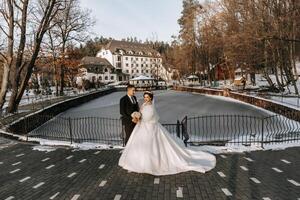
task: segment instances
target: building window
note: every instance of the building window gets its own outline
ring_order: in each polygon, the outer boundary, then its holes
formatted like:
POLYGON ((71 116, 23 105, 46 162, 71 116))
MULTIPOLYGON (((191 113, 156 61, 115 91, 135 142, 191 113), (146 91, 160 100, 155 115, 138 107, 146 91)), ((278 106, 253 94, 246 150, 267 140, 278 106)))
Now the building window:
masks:
POLYGON ((136 64, 136 67, 140 66, 138 65, 140 64, 136 64))
POLYGON ((143 61, 143 58, 141 58, 141 61, 143 61))
POLYGON ((131 64, 131 67, 135 66, 133 65, 135 64, 131 64))
POLYGON ((102 77, 100 75, 98 79, 101 81, 102 79, 102 77))
POLYGON ((143 64, 141 64, 141 67, 143 67, 143 64))
POLYGON ((129 73, 129 70, 126 70, 126 73, 129 73))
POLYGON ((146 67, 148 67, 148 64, 146 64, 146 67))
POLYGON ((138 61, 138 58, 136 56, 136 61, 138 61))
POLYGON ((136 70, 137 73, 139 73, 139 70, 136 70))
POLYGON ((114 76, 111 76, 111 80, 114 80, 114 76))
POLYGON ((128 65, 130 64, 126 63, 126 67, 130 66, 128 65))
POLYGON ((106 67, 104 71, 107 72, 108 72, 108 69, 106 67))
POLYGON ((141 70, 141 73, 144 73, 144 70, 141 70))
POLYGON ((132 70, 131 73, 134 73, 134 70, 132 70))
POLYGON ((125 57, 126 60, 128 60, 128 57, 125 57))
POLYGON ((133 57, 131 57, 131 61, 133 61, 133 57))
POLYGON ((105 76, 105 80, 108 80, 108 76, 105 76))
POLYGON ((150 60, 151 61, 152 61, 151 57, 150 60))
POLYGON ((146 70, 146 74, 147 73, 150 71, 146 70))

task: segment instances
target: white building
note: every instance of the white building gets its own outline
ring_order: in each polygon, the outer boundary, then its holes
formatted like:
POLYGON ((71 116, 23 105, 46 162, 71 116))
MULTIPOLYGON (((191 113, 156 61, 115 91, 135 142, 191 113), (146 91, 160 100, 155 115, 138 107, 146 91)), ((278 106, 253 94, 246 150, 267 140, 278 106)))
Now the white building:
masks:
POLYGON ((162 62, 162 58, 158 51, 155 50, 149 45, 132 42, 112 40, 97 53, 96 57, 105 58, 117 71, 128 76, 119 76, 117 81, 122 81, 137 77, 141 75, 147 76, 151 78, 159 78, 169 81, 170 77, 170 72, 163 67, 162 62))
POLYGON ((78 76, 82 78, 91 82, 97 82, 107 83, 116 82, 118 79, 118 77, 126 76, 125 75, 117 71, 106 59, 97 57, 84 57, 81 61, 80 65, 79 66, 79 72, 78 76))

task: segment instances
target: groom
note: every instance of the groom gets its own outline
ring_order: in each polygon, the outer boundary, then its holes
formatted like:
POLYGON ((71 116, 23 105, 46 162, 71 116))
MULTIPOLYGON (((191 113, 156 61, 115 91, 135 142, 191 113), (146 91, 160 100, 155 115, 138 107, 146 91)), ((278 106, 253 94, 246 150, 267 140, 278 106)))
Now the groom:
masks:
POLYGON ((122 122, 123 131, 125 128, 125 145, 126 145, 133 130, 136 124, 137 123, 133 122, 131 115, 134 112, 138 112, 139 110, 139 106, 137 100, 138 99, 134 96, 135 94, 135 87, 132 85, 128 85, 127 88, 127 95, 123 96, 120 100, 120 111, 122 122))

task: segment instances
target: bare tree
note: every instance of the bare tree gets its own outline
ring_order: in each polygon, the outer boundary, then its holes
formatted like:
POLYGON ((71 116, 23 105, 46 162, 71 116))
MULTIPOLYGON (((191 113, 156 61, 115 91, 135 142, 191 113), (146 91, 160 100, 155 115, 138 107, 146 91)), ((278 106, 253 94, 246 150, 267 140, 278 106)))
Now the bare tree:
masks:
POLYGON ((206 69, 210 71, 210 65, 214 65, 223 63, 224 69, 230 74, 237 68, 241 68, 251 74, 260 73, 265 77, 273 91, 282 91, 291 85, 297 95, 298 91, 296 82, 298 78, 295 62, 298 57, 299 60, 299 51, 297 55, 297 50, 300 45, 300 2, 293 0, 281 1, 261 0, 257 1, 249 0, 231 0, 207 1, 202 4, 199 13, 196 8, 198 3, 194 0, 184 0, 182 15, 179 20, 180 29, 178 43, 172 46, 172 54, 178 58, 168 58, 172 61, 174 66, 181 68, 185 65, 185 71, 190 70, 190 65, 198 65, 197 69, 202 70, 206 69), (195 27, 194 23, 196 18, 199 22, 195 27), (175 60, 180 61, 176 64, 175 60))
POLYGON ((10 99, 9 98, 8 112, 15 112, 17 109, 29 80, 30 79, 35 62, 38 57, 42 40, 45 33, 50 28, 50 23, 54 18, 55 15, 63 8, 60 0, 40 0, 29 5, 29 0, 24 0, 22 1, 12 1, 12 9, 17 9, 17 15, 14 11, 15 16, 14 23, 17 25, 13 27, 13 31, 18 31, 19 34, 13 35, 13 40, 19 42, 18 46, 13 54, 14 61, 11 67, 13 74, 14 79, 11 80, 12 84, 12 93, 10 99), (25 48, 27 43, 28 25, 33 25, 30 28, 34 29, 34 37, 32 42, 32 46, 30 46, 30 51, 25 48), (28 18, 30 13, 34 16, 32 17, 38 20, 35 21, 30 21, 28 18), (30 12, 27 12, 30 6, 30 12))
POLYGON ((55 35, 51 29, 46 32, 46 37, 43 43, 44 51, 44 52, 46 55, 46 57, 49 57, 50 54, 52 60, 51 63, 54 74, 54 79, 56 91, 55 93, 58 97, 59 93, 59 88, 58 72, 59 57, 60 53, 60 48, 62 44, 61 40, 57 37, 55 35))
POLYGON ((198 25, 197 27, 199 13, 201 13, 203 7, 199 3, 197 0, 184 0, 183 3, 183 9, 182 14, 178 21, 178 22, 180 26, 179 38, 181 43, 181 48, 183 49, 182 53, 186 54, 185 55, 186 66, 188 67, 188 72, 196 73, 196 68, 198 64, 197 59, 199 47, 199 45, 197 41, 198 25))
POLYGON ((70 43, 74 41, 81 42, 85 41, 88 38, 86 33, 88 33, 90 27, 94 25, 94 20, 91 18, 89 10, 83 10, 80 8, 80 4, 79 0, 63 0, 63 2, 65 9, 63 12, 59 12, 55 17, 53 23, 56 24, 51 31, 56 38, 59 38, 61 44, 60 49, 60 57, 61 61, 60 74, 60 94, 63 95, 64 86, 64 82, 66 51, 67 47, 70 43))

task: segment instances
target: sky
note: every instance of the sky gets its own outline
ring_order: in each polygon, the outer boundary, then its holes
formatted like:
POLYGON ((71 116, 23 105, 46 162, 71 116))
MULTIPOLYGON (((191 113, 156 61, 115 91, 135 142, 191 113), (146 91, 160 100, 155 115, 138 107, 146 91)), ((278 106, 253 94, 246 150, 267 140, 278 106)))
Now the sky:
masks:
POLYGON ((178 35, 179 27, 177 20, 179 19, 182 8, 182 0, 81 0, 81 4, 82 8, 90 9, 92 17, 96 20, 96 24, 91 31, 93 32, 92 36, 98 36, 111 37, 116 39, 120 39, 130 37, 136 37, 144 41, 145 39, 171 42, 171 35, 178 35))

